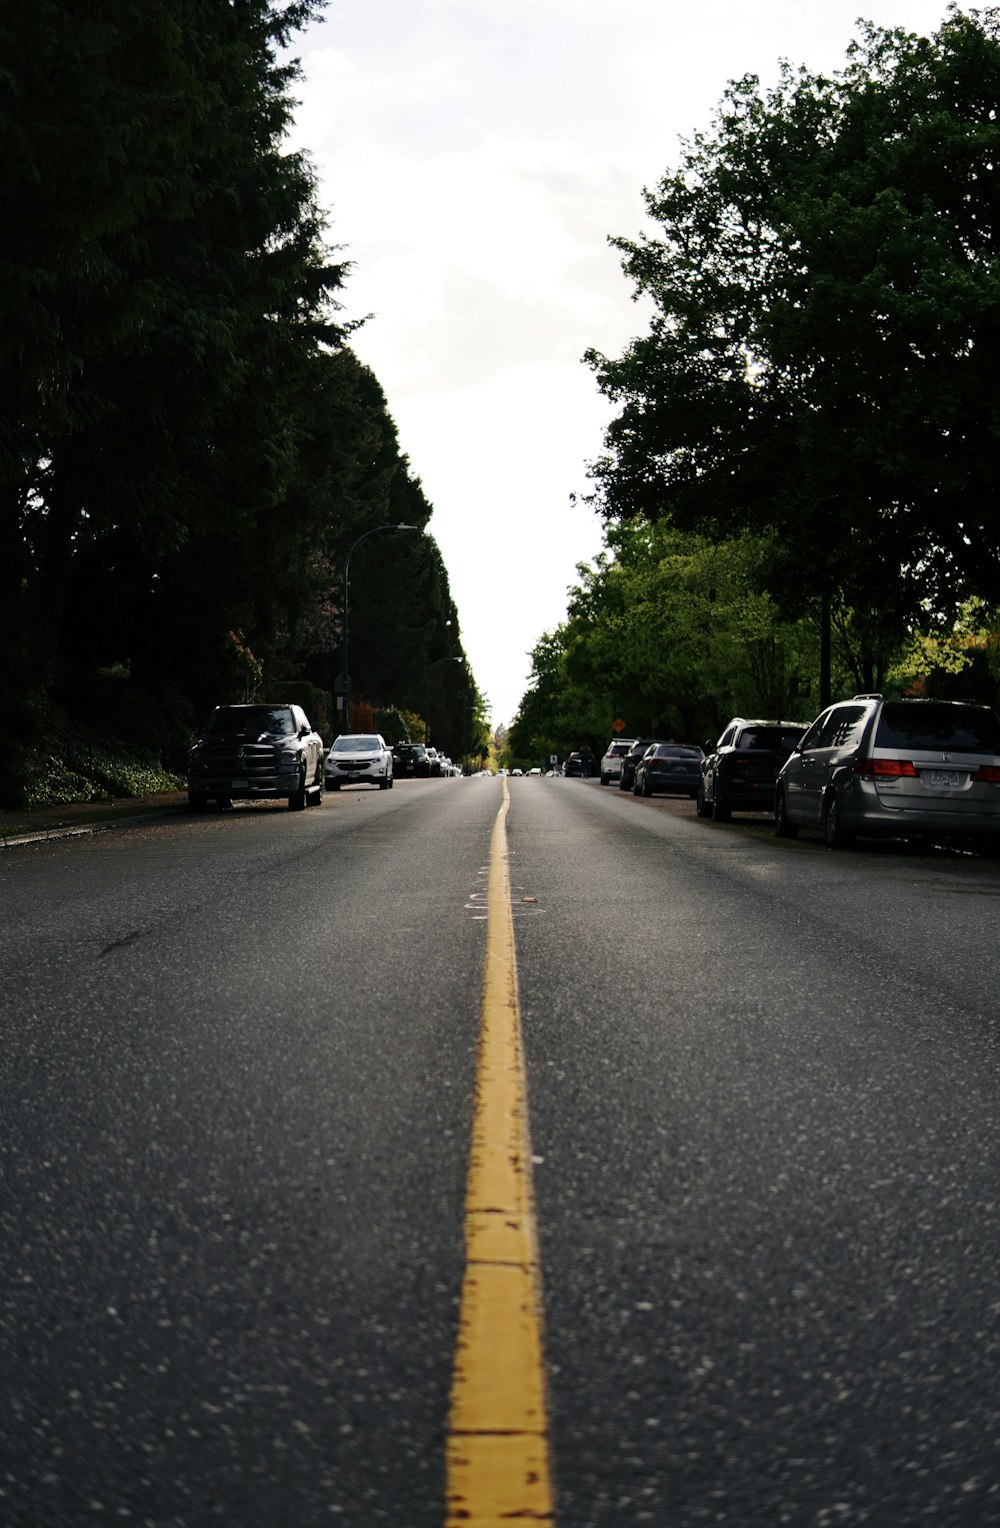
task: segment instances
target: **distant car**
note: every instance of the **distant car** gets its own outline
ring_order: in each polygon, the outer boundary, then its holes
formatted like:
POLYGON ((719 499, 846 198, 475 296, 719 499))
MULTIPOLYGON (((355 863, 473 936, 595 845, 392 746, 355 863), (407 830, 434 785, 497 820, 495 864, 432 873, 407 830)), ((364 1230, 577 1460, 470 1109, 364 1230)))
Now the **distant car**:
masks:
POLYGON ((291 810, 322 804, 324 784, 322 736, 313 729, 303 710, 297 705, 236 704, 217 707, 208 718, 190 752, 188 768, 188 800, 191 811, 204 811, 210 798, 223 809, 236 800, 286 799, 291 810))
POLYGON ((608 747, 600 762, 600 782, 603 787, 610 784, 612 780, 619 778, 623 760, 635 740, 631 738, 616 738, 609 743, 608 747))
POLYGON ((373 785, 383 790, 391 788, 393 784, 393 762, 392 753, 381 734, 343 734, 336 739, 327 755, 325 766, 326 785, 336 792, 344 786, 363 783, 373 785))
POLYGON ((968 703, 913 699, 887 699, 880 695, 861 694, 827 708, 806 731, 777 777, 774 802, 775 831, 779 837, 795 837, 803 826, 822 832, 830 848, 847 848, 857 835, 922 837, 984 845, 994 851, 1000 842, 1000 717, 989 707, 968 703))
POLYGON ((516 767, 510 770, 511 777, 523 777, 524 771, 520 767, 516 767))
POLYGON ((699 746, 665 742, 651 744, 636 765, 633 784, 633 794, 649 797, 657 793, 683 794, 695 799, 697 794, 703 750, 699 746))
POLYGON ((563 774, 565 778, 573 777, 582 778, 584 773, 584 766, 583 761, 579 752, 571 752, 567 757, 563 765, 563 774))
POLYGON ((643 755, 650 746, 660 740, 649 738, 640 738, 633 741, 622 758, 619 774, 619 789, 631 791, 633 786, 636 766, 643 755))
POLYGON ((421 744, 414 744, 402 740, 392 748, 394 776, 398 778, 409 777, 427 777, 430 773, 430 765, 425 747, 421 744))
POLYGON ((754 720, 736 717, 729 722, 716 743, 706 745, 706 755, 702 763, 697 803, 698 816, 710 816, 716 821, 728 821, 733 811, 773 811, 774 787, 778 772, 805 731, 808 724, 794 721, 754 720))
POLYGON ((527 776, 534 778, 541 778, 543 773, 541 768, 536 766, 531 768, 527 772, 527 776))

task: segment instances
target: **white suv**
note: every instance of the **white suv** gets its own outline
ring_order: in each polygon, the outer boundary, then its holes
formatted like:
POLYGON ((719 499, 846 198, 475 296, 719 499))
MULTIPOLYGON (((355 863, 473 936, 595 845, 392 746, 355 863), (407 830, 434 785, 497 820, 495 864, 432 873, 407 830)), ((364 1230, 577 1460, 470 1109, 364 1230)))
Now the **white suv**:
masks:
POLYGON ((347 735, 338 736, 326 757, 325 768, 326 788, 336 791, 343 785, 358 783, 370 783, 384 790, 393 786, 393 763, 392 754, 381 734, 347 735))
POLYGON ((632 745, 636 740, 631 738, 616 738, 609 743, 608 748, 601 760, 600 767, 600 784, 605 786, 620 778, 623 759, 628 753, 632 745))

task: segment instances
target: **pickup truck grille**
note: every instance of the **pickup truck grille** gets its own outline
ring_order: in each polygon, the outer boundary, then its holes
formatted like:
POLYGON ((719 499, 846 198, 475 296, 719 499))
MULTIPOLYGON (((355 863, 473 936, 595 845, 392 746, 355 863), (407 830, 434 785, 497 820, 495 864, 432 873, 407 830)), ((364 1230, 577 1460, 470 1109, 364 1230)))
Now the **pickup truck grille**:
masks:
POLYGON ((274 785, 276 780, 279 750, 272 743, 248 743, 236 741, 222 740, 205 747, 202 756, 203 766, 210 777, 221 779, 244 779, 259 786, 274 785))

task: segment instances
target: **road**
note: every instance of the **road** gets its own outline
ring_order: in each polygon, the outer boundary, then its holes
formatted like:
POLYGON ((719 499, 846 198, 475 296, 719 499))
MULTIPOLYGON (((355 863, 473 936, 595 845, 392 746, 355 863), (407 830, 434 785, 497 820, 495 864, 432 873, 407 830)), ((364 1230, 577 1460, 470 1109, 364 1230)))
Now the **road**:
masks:
MULTIPOLYGON (((446 1436, 465 1254, 465 1200, 487 928, 486 887, 501 781, 401 781, 391 793, 349 791, 304 814, 264 805, 10 850, 0 856, 0 952, 3 1000, 0 1269, 0 1522, 12 1528, 72 1528, 101 1521, 176 1528, 443 1525, 446 1436)), ((559 1528, 985 1524, 1000 1523, 996 917, 1000 866, 968 856, 876 845, 833 855, 816 840, 778 841, 758 825, 699 822, 689 802, 642 801, 589 781, 510 780, 506 833, 542 1292, 549 1454, 559 1528)))

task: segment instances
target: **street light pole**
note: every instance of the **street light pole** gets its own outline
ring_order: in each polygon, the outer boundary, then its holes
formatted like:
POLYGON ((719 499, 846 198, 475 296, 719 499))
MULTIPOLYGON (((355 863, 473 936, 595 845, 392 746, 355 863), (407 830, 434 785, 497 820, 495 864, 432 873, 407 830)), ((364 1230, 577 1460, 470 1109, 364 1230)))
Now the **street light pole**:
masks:
POLYGON ((369 537, 380 532, 418 530, 416 526, 401 523, 373 527, 354 540, 347 553, 344 566, 343 585, 342 677, 341 689, 342 697, 342 731, 346 733, 349 729, 349 695, 350 681, 348 664, 349 652, 349 571, 351 559, 356 548, 369 537))
POLYGON ((462 663, 464 659, 458 655, 449 655, 436 660, 427 666, 425 673, 425 711, 424 724, 425 734, 424 743, 426 747, 429 743, 430 733, 429 717, 430 703, 430 674, 433 669, 442 664, 452 662, 462 663))

